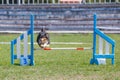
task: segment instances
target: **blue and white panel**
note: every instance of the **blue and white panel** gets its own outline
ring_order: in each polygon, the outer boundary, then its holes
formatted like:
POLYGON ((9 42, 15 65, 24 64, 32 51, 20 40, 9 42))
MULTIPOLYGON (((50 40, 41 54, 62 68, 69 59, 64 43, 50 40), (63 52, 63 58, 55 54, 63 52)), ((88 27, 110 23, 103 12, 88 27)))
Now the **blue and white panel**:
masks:
POLYGON ((20 37, 17 38, 17 44, 16 45, 17 49, 16 47, 17 55, 17 59, 20 59, 21 55, 21 50, 20 46, 21 48, 20 43, 20 37))
POLYGON ((106 44, 105 48, 105 52, 106 54, 110 54, 110 50, 109 47, 110 49, 110 45, 106 40, 105 42, 106 44))
POLYGON ((24 34, 24 57, 26 57, 27 59, 28 53, 28 36, 26 31, 24 34))
MULTIPOLYGON (((99 36, 99 54, 97 55, 104 55, 104 49, 103 51, 104 47, 104 43, 103 39, 99 36)), ((106 64, 106 59, 104 58, 98 58, 97 61, 98 59, 98 64, 106 64)))
POLYGON ((24 34, 23 45, 24 45, 23 49, 24 48, 23 56, 21 56, 20 61, 20 65, 23 66, 28 65, 28 36, 26 31, 24 34))

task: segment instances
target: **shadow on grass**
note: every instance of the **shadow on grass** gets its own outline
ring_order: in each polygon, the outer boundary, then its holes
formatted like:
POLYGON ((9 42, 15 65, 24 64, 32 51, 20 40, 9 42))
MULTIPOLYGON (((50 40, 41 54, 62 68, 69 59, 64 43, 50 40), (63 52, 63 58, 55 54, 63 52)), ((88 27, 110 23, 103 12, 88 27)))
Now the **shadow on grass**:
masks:
POLYGON ((14 65, 18 66, 22 66, 18 63, 15 63, 14 65))
POLYGON ((27 65, 21 65, 18 63, 14 63, 15 66, 33 66, 29 64, 27 65))

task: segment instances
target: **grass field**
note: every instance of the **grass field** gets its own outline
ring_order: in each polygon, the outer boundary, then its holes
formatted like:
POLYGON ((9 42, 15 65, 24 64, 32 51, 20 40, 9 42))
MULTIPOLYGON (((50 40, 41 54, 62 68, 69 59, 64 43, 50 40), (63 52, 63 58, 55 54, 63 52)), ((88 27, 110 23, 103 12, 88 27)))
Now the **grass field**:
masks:
MULTIPOLYGON (((35 66, 19 66, 17 62, 19 61, 16 61, 16 65, 11 65, 10 62, 10 45, 0 44, 0 80, 120 80, 120 34, 107 34, 116 41, 115 56, 115 65, 111 65, 110 60, 106 61, 109 62, 105 65, 90 65, 89 62, 92 56, 92 50, 81 51, 69 50, 60 50, 44 51, 40 50, 35 51, 35 66)), ((92 34, 50 34, 50 38, 51 42, 79 42, 88 43, 90 44, 76 45, 51 45, 51 47, 64 47, 62 46, 69 47, 71 46, 76 47, 92 47, 92 34)), ((13 39, 17 37, 20 34, 0 34, 0 42, 9 42, 13 39)), ((36 35, 35 36, 34 41, 36 41, 36 35)), ((37 44, 34 48, 38 48, 37 44)))

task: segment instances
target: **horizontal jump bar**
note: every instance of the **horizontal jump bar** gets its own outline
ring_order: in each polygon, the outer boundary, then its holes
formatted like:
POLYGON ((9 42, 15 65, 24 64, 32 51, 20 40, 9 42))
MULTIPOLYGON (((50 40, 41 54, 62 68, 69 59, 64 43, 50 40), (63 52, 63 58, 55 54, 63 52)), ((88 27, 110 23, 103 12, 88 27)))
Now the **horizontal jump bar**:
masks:
POLYGON ((84 43, 80 42, 82 43, 78 42, 51 42, 51 44, 91 44, 89 43, 84 43))
POLYGON ((49 48, 37 49, 33 49, 36 50, 89 50, 93 48, 87 47, 85 48, 49 48))

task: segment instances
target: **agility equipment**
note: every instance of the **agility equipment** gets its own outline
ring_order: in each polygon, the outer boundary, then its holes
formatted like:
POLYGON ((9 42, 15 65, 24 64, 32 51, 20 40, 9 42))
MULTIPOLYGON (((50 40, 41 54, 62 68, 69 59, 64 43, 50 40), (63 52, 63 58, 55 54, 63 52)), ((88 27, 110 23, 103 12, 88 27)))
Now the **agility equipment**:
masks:
POLYGON ((74 42, 51 42, 51 44, 65 44, 63 45, 72 44, 79 44, 77 45, 84 44, 89 44, 91 43, 86 43, 74 42))
POLYGON ((44 48, 44 50, 87 50, 92 48, 44 48))
POLYGON ((114 58, 115 54, 114 53, 115 45, 115 41, 110 38, 101 31, 98 29, 97 28, 96 21, 97 23, 97 17, 95 13, 94 15, 94 21, 93 32, 94 30, 93 35, 93 48, 52 48, 34 49, 34 35, 33 30, 34 32, 34 26, 33 21, 34 21, 33 17, 34 18, 32 14, 31 17, 31 28, 26 32, 16 39, 15 38, 12 42, 11 40, 11 64, 14 64, 14 60, 16 59, 20 59, 21 63, 20 61, 20 65, 22 63, 28 63, 29 60, 26 59, 30 59, 30 65, 34 65, 34 50, 87 50, 92 49, 93 51, 92 59, 90 60, 90 64, 98 64, 96 65, 102 64, 106 64, 106 59, 113 59, 111 60, 112 62, 110 63, 114 64, 114 58), (20 42, 23 38, 24 42, 24 53, 25 54, 21 55, 20 42), (28 37, 26 36, 30 35, 31 39, 30 37, 30 46, 31 44, 30 50, 30 54, 28 54, 28 37), (14 51, 14 46, 16 45, 16 55, 14 51), (99 36, 99 43, 97 43, 97 39, 99 36), (105 50, 104 47, 104 45, 105 46, 105 50), (105 45, 104 44, 105 41, 105 45))
POLYGON ((48 48, 40 48, 42 49, 38 48, 33 49, 36 50, 80 50, 81 51, 86 50, 90 50, 93 49, 89 47, 85 47, 83 48, 84 47, 78 48, 70 47, 68 48, 64 47, 66 48, 61 47, 63 48, 50 48, 46 47, 48 48))
POLYGON ((18 37, 18 38, 11 41, 11 64, 14 64, 15 59, 20 59, 20 64, 23 65, 34 65, 34 49, 33 51, 34 47, 34 44, 33 46, 34 40, 33 36, 34 38, 34 31, 33 33, 34 29, 34 17, 31 13, 30 18, 30 29, 23 34, 18 37), (30 49, 28 49, 28 36, 30 36, 30 49), (23 46, 24 50, 23 48, 23 53, 22 55, 21 48, 21 42, 23 39, 23 46), (14 47, 16 46, 16 53, 14 47), (29 50, 31 51, 28 51, 29 50))
POLYGON ((93 35, 93 57, 90 62, 90 64, 95 64, 93 63, 98 64, 106 64, 106 59, 111 59, 111 63, 114 64, 114 58, 115 54, 114 53, 115 45, 115 41, 103 33, 103 32, 96 28, 97 26, 97 17, 95 13, 94 16, 94 25, 93 32, 94 30, 93 35), (99 47, 98 45, 99 52, 97 52, 97 35, 99 38, 99 47), (104 46, 103 39, 105 43, 105 44, 104 46), (105 45, 105 49, 103 48, 105 45), (110 48, 111 45, 111 50, 110 48))

